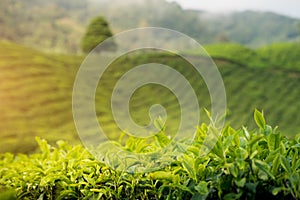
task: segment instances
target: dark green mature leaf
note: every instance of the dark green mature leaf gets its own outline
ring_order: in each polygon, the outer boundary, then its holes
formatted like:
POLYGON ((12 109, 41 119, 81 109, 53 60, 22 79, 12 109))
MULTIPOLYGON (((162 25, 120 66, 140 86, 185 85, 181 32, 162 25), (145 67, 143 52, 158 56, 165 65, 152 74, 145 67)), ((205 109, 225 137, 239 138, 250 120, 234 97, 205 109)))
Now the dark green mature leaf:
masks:
POLYGON ((300 169, 300 160, 297 160, 296 164, 295 165, 295 169, 300 169))
POLYGON ((272 191, 272 194, 276 196, 278 193, 283 191, 286 189, 283 187, 276 187, 278 188, 274 188, 272 191))
POLYGON ((293 189, 296 189, 299 193, 300 185, 300 176, 299 172, 293 172, 295 173, 291 173, 289 177, 289 180, 293 189))
POLYGON ((238 180, 235 180, 235 184, 239 187, 243 188, 244 187, 246 182, 246 178, 242 178, 238 180))
POLYGON ((232 164, 229 165, 229 170, 232 176, 233 175, 236 179, 238 177, 238 173, 239 171, 236 165, 232 163, 232 164))
POLYGON ((278 133, 272 133, 268 135, 268 147, 270 151, 273 151, 277 149, 278 147, 279 149, 280 143, 280 139, 281 135, 278 133))
POLYGON ((200 181, 198 184, 198 185, 195 186, 195 190, 200 194, 205 195, 207 195, 208 191, 208 190, 207 186, 208 188, 208 183, 204 181, 200 181))
POLYGON ((197 172, 194 165, 195 165, 195 160, 191 158, 187 157, 183 157, 182 164, 182 165, 185 170, 189 175, 192 179, 197 180, 197 174, 196 174, 197 172))
POLYGON ((266 157, 265 162, 269 163, 272 162, 273 162, 274 158, 279 155, 280 155, 280 148, 277 149, 273 151, 270 151, 268 156, 266 157))
POLYGON ((270 177, 275 180, 275 178, 273 174, 271 173, 270 168, 268 164, 260 160, 254 159, 254 163, 257 168, 262 172, 263 172, 270 177))
POLYGON ((272 173, 275 175, 277 175, 280 164, 280 154, 277 154, 275 158, 272 163, 272 173))
POLYGON ((208 199, 206 197, 208 196, 204 195, 200 195, 199 193, 195 193, 192 197, 191 200, 203 200, 208 199))
POLYGON ((253 137, 249 142, 248 147, 249 145, 249 150, 252 151, 250 150, 254 150, 255 145, 257 145, 257 144, 260 140, 264 139, 264 136, 262 135, 257 135, 253 137))
POLYGON ((280 156, 280 161, 281 165, 284 169, 286 172, 291 173, 292 172, 291 167, 289 162, 284 156, 280 156))
POLYGON ((194 187, 197 192, 196 194, 198 195, 196 195, 194 195, 192 199, 196 199, 196 196, 197 196, 197 199, 206 199, 207 195, 208 197, 209 192, 208 187, 208 183, 204 181, 201 181, 198 183, 199 184, 194 187))
POLYGON ((237 194, 235 193, 231 193, 227 194, 224 196, 224 200, 236 200, 241 198, 242 194, 242 192, 241 192, 237 194))
POLYGON ((229 142, 221 141, 219 137, 219 130, 216 128, 212 126, 209 126, 208 129, 207 134, 209 138, 210 136, 210 142, 215 143, 211 151, 212 152, 216 155, 223 160, 225 159, 224 154, 224 149, 226 149, 229 144, 229 142), (226 143, 225 145, 224 147, 224 143, 226 143))
POLYGON ((296 165, 297 165, 297 161, 298 161, 300 156, 298 150, 298 148, 295 148, 294 150, 295 152, 293 158, 292 156, 291 168, 292 166, 292 171, 295 172, 297 170, 296 165))

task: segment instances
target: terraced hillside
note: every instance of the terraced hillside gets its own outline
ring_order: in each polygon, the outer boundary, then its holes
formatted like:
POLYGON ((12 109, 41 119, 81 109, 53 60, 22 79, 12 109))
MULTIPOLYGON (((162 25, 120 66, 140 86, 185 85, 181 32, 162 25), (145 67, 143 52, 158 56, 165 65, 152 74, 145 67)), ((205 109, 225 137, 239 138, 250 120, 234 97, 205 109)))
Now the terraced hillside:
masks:
POLYGON ((257 52, 264 58, 270 60, 271 66, 276 66, 274 67, 281 68, 291 70, 295 70, 300 71, 300 43, 279 43, 271 45, 258 49, 257 52))
POLYGON ((263 109, 266 113, 267 118, 279 127, 287 136, 292 136, 300 132, 300 114, 296 111, 300 109, 300 92, 298 88, 300 83, 300 45, 297 43, 280 43, 267 46, 254 50, 238 44, 225 43, 223 44, 217 44, 206 46, 206 49, 211 56, 217 60, 221 60, 226 63, 226 60, 232 62, 224 67, 222 63, 219 66, 224 79, 228 99, 229 115, 228 120, 232 120, 231 116, 235 116, 234 121, 243 123, 252 118, 243 114, 251 111, 254 107, 263 109))
POLYGON ((34 139, 35 136, 41 136, 47 138, 51 141, 59 139, 73 140, 78 137, 75 132, 75 128, 72 121, 71 102, 72 83, 81 59, 77 57, 47 55, 31 49, 3 41, 0 41, 0 48, 0 120, 1 144, 0 151, 20 151, 25 152, 33 149, 34 139))
MULTIPOLYGON (((206 47, 211 56, 213 57, 222 75, 226 90, 227 98, 228 115, 226 119, 228 123, 232 124, 234 127, 238 127, 242 124, 247 124, 251 130, 255 125, 251 114, 255 108, 264 110, 267 119, 273 123, 272 125, 278 125, 285 135, 292 136, 300 132, 300 115, 298 111, 300 108, 300 92, 299 88, 300 82, 300 73, 298 64, 300 57, 291 57, 288 64, 296 66, 291 69, 283 65, 280 66, 272 65, 272 61, 259 54, 259 50, 252 50, 241 46, 229 45, 232 49, 227 51, 225 47, 222 54, 215 55, 218 52, 213 52, 210 47, 206 47)), ((191 76, 190 80, 192 85, 202 82, 200 88, 195 88, 199 96, 201 106, 208 108, 210 105, 209 96, 200 77, 191 76)), ((186 73, 196 74, 190 71, 184 72, 189 68, 183 63, 179 61, 173 56, 164 57, 163 63, 173 66, 179 71, 186 73)), ((273 62, 281 58, 272 57, 273 62)), ((157 58, 148 58, 153 62, 157 58)), ((292 45, 290 51, 295 48, 292 45)))
MULTIPOLYGON (((27 152, 34 149, 34 137, 37 135, 47 139, 52 142, 58 139, 63 139, 74 142, 79 142, 72 116, 72 89, 75 75, 84 57, 65 55, 54 55, 46 54, 8 42, 0 41, 0 136, 1 144, 0 151, 27 152)), ((212 49, 220 49, 220 47, 207 47, 208 51, 212 54, 223 76, 226 89, 229 113, 227 119, 233 126, 239 127, 243 124, 249 124, 254 127, 251 114, 254 108, 263 109, 268 120, 275 124, 280 126, 280 130, 284 130, 283 134, 291 136, 300 131, 300 115, 298 111, 300 107, 300 92, 298 88, 300 81, 300 72, 296 70, 299 66, 293 69, 282 67, 271 68, 270 58, 260 57, 259 51, 247 50, 252 56, 247 57, 245 51, 235 50, 233 44, 231 58, 226 51, 222 51, 223 55, 212 49)), ((131 56, 118 59, 106 74, 107 78, 103 86, 107 88, 106 92, 98 90, 96 97, 96 110, 99 118, 109 124, 114 123, 108 109, 109 102, 105 101, 110 94, 110 90, 115 82, 125 70, 144 63, 159 62, 174 67, 187 76, 192 83, 205 87, 200 76, 195 77, 186 62, 172 54, 160 54, 159 58, 157 54, 145 54, 141 57, 131 56)), ((136 120, 142 124, 148 123, 148 107, 138 107, 140 101, 150 105, 158 100, 170 110, 177 110, 176 100, 172 98, 165 99, 165 92, 153 93, 152 87, 137 91, 137 95, 130 104, 136 109, 136 120)), ((207 91, 200 89, 198 94, 202 107, 209 108, 210 103, 207 91)), ((109 125, 107 130, 114 136, 119 136, 116 126, 109 125)), ((289 61, 297 63, 297 56, 289 61)), ((179 112, 173 112, 175 117, 179 112)))

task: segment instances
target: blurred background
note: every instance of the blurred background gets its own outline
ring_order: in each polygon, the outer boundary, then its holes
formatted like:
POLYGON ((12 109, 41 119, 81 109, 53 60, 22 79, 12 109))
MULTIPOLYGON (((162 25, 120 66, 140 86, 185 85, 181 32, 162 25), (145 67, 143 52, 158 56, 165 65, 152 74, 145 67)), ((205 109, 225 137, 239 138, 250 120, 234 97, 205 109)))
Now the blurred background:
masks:
MULTIPOLYGON (((169 1, 161 0, 54 0, 50 1, 40 0, 0 0, 0 139, 1 143, 0 152, 32 152, 36 147, 34 136, 40 136, 52 142, 62 139, 75 143, 80 143, 74 124, 72 114, 72 89, 76 74, 87 52, 82 45, 82 40, 92 19, 101 15, 105 21, 105 27, 112 35, 132 28, 154 26, 177 30, 197 40, 213 58, 222 75, 227 93, 228 110, 226 122, 237 128, 246 125, 250 130, 254 128, 253 115, 253 110, 257 108, 264 111, 268 123, 273 126, 279 126, 279 130, 286 136, 291 137, 300 132, 300 92, 299 88, 300 80, 300 13, 297 9, 300 5, 297 0, 278 1, 263 0, 257 1, 226 1, 216 0, 212 1, 186 0, 169 1)), ((108 72, 108 76, 119 77, 120 72, 118 66, 135 65, 159 60, 167 65, 177 65, 181 69, 185 64, 172 55, 165 55, 158 59, 152 55, 145 55, 141 58, 135 55, 129 58, 121 58, 114 63, 117 66, 108 72)), ((100 97, 109 95, 97 92, 96 97, 96 109, 99 118, 106 119, 107 111, 100 97)), ((196 83, 200 81, 201 77, 190 80, 196 83)), ((113 123, 111 117, 107 117, 107 123, 113 123)), ((209 106, 209 100, 204 102, 204 107, 209 106)), ((190 52, 191 57, 197 51, 196 49, 190 52)), ((112 134, 118 134, 112 129, 112 134)), ((204 91, 202 99, 206 97, 204 91)))

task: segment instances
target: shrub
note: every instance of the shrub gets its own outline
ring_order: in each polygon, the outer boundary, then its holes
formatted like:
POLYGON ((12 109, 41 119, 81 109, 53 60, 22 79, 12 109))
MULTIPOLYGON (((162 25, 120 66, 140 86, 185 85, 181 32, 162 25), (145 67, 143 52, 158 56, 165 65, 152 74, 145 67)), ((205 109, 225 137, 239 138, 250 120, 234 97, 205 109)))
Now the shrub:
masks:
POLYGON ((81 146, 71 146, 61 141, 57 142, 57 147, 49 146, 45 140, 37 138, 41 152, 29 155, 15 155, 8 153, 1 155, 0 166, 0 189, 5 190, 15 190, 18 198, 25 199, 259 199, 263 198, 274 199, 300 199, 300 134, 291 140, 280 134, 276 128, 272 128, 266 123, 262 113, 256 110, 254 116, 255 121, 258 126, 258 130, 250 131, 243 127, 239 130, 235 130, 229 126, 223 129, 221 136, 209 154, 203 156, 200 151, 204 139, 210 130, 215 130, 211 125, 202 124, 199 128, 193 143, 186 152, 170 165, 157 171, 137 174, 117 171, 111 169, 95 159, 81 146))
MULTIPOLYGON (((99 16, 94 18, 93 18, 88 26, 86 31, 82 39, 81 44, 81 48, 84 53, 88 53, 92 51, 95 47, 108 38, 109 38, 113 35, 112 34, 107 21, 103 17, 99 16)), ((107 45, 101 48, 101 50, 111 51, 115 50, 116 46, 117 45, 113 42, 108 42, 104 44, 107 45)), ((100 51, 99 49, 95 49, 95 51, 100 51)))

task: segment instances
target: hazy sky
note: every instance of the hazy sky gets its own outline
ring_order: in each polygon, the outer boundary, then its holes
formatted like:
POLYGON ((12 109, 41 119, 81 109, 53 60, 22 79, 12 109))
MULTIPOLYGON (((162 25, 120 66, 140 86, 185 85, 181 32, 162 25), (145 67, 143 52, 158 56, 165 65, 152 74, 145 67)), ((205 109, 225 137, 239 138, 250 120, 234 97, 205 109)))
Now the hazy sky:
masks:
POLYGON ((282 14, 300 18, 300 0, 166 0, 169 1, 175 1, 179 3, 183 8, 197 9, 210 11, 215 12, 219 12, 219 11, 223 12, 234 11, 251 10, 270 11, 276 12, 282 14))

